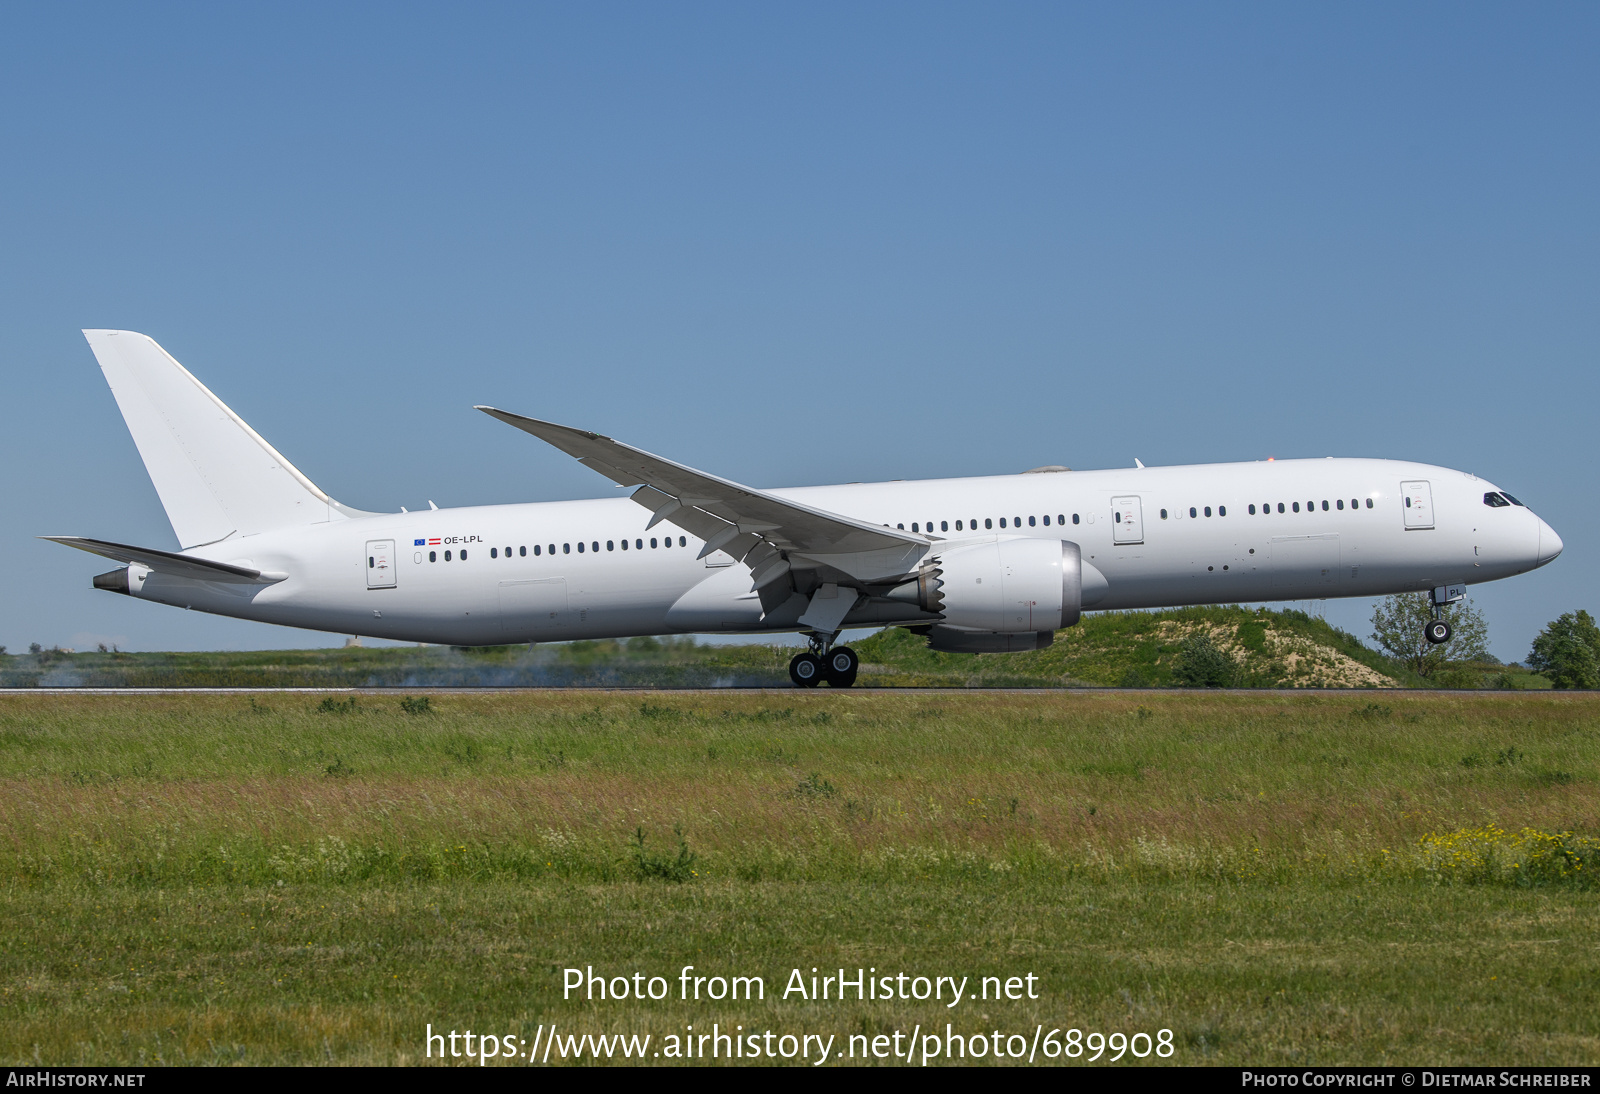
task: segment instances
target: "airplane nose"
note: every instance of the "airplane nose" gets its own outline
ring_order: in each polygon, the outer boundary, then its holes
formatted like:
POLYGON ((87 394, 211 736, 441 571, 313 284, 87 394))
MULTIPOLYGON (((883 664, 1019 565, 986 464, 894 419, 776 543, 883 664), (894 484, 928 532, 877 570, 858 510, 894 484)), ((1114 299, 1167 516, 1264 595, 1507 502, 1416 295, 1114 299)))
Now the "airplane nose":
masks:
POLYGON ((1559 536, 1543 519, 1539 519, 1538 554, 1538 565, 1543 565, 1553 560, 1562 553, 1564 546, 1563 542, 1559 536))

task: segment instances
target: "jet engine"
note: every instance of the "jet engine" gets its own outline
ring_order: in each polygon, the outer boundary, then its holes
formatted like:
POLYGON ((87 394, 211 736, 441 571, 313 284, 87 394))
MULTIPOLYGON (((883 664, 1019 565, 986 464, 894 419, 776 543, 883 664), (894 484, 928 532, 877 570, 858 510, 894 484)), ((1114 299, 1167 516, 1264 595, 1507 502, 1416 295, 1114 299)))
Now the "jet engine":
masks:
POLYGON ((1107 590, 1105 579, 1093 566, 1083 562, 1077 543, 1017 537, 947 551, 924 566, 915 578, 890 591, 889 598, 915 604, 920 610, 944 615, 944 622, 915 630, 928 636, 930 648, 954 652, 1006 652, 1049 647, 1055 630, 1076 624, 1085 604, 1097 602, 1107 590))

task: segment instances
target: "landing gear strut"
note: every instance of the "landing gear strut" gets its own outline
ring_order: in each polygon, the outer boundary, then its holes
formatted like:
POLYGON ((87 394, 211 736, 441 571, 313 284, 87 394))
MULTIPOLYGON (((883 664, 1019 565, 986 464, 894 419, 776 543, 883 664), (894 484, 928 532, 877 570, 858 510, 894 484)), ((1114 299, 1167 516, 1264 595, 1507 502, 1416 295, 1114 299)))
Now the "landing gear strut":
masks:
POLYGON ((812 688, 825 681, 833 688, 849 688, 855 683, 860 659, 850 647, 831 647, 831 638, 813 634, 807 637, 812 650, 797 655, 790 661, 789 670, 791 679, 797 687, 812 688))

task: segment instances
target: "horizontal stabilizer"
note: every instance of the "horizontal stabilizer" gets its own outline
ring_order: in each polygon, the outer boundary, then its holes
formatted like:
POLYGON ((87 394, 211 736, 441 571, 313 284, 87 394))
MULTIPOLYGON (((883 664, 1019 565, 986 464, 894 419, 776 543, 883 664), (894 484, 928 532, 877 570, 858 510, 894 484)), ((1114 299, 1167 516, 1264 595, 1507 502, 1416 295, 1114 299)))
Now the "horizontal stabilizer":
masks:
POLYGON ((41 538, 128 564, 139 564, 157 573, 197 580, 235 584, 272 584, 286 579, 288 575, 202 559, 156 549, 139 547, 81 537, 63 536, 46 536, 41 538))

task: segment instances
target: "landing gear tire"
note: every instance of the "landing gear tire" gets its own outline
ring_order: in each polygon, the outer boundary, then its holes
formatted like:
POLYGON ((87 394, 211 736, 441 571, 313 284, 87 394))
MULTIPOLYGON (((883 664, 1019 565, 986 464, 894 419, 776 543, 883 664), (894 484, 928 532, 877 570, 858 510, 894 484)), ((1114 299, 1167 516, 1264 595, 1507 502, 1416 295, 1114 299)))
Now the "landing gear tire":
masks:
POLYGON ((1424 634, 1426 639, 1430 644, 1439 645, 1449 641, 1453 633, 1450 624, 1441 618, 1429 622, 1425 625, 1424 634))
POLYGON ((826 679, 831 688, 849 688, 855 683, 860 660, 856 653, 848 647, 834 647, 823 660, 826 679))
POLYGON ((824 668, 821 659, 809 652, 799 654, 792 658, 789 667, 789 673, 792 681, 798 688, 815 688, 821 683, 824 676, 824 668))

